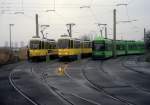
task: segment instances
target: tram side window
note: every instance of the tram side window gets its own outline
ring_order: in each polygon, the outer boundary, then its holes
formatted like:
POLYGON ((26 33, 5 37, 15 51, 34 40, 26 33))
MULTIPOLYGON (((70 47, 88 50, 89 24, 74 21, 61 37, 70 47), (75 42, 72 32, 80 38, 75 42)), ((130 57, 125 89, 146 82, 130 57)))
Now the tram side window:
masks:
POLYGON ((53 43, 53 49, 56 49, 56 43, 53 43))
POLYGON ((128 44, 128 49, 131 50, 132 50, 132 48, 131 44, 128 44))
POLYGON ((126 45, 124 43, 122 49, 123 50, 127 49, 126 48, 126 45))
POLYGON ((88 41, 86 44, 87 44, 86 48, 89 48, 90 45, 88 41))
POLYGON ((90 48, 91 47, 91 43, 89 42, 85 42, 84 44, 84 48, 90 48))
POLYGON ((135 50, 136 48, 136 44, 132 43, 130 43, 129 46, 129 50, 135 50))
POLYGON ((51 49, 51 43, 49 43, 49 49, 51 49))
POLYGON ((84 42, 81 42, 81 48, 84 48, 84 42))
POLYGON ((120 50, 120 45, 118 43, 116 46, 117 51, 118 50, 120 50))
POLYGON ((91 46, 91 43, 89 41, 88 43, 88 48, 92 47, 91 46))
POLYGON ((45 44, 44 47, 46 49, 50 48, 49 47, 49 43, 47 42, 43 43, 45 44))
POLYGON ((120 45, 120 50, 125 50, 125 45, 123 44, 120 45))
POLYGON ((44 49, 44 41, 41 41, 40 46, 41 44, 40 48, 43 49, 44 49))
POLYGON ((92 42, 90 42, 90 48, 92 48, 92 42))
POLYGON ((51 45, 50 49, 53 49, 54 47, 53 43, 50 43, 50 47, 51 45))
POLYGON ((87 46, 86 42, 83 42, 83 48, 87 48, 87 46))
POLYGON ((144 49, 144 45, 142 44, 140 44, 139 47, 139 49, 144 49))
POLYGON ((80 41, 75 41, 74 44, 75 49, 76 48, 80 48, 80 41))
POLYGON ((124 44, 121 43, 121 44, 118 43, 116 47, 117 47, 117 50, 124 50, 125 48, 124 44))
POLYGON ((82 48, 86 48, 86 43, 84 42, 82 42, 82 48))
POLYGON ((84 42, 81 43, 81 48, 84 48, 84 42))
POLYGON ((56 44, 54 43, 52 43, 52 49, 55 49, 56 48, 56 44))
POLYGON ((105 45, 105 51, 109 51, 109 47, 107 42, 105 45))
POLYGON ((136 44, 134 44, 134 50, 137 50, 138 49, 138 45, 136 44))
POLYGON ((105 50, 107 51, 111 51, 112 49, 112 47, 110 43, 106 43, 108 44, 105 44, 105 50))

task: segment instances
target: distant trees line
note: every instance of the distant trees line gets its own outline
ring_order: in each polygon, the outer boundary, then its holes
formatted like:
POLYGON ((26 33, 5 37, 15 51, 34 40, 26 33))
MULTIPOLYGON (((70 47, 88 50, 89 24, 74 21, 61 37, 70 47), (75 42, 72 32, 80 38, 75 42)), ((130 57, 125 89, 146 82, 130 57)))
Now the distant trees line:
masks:
MULTIPOLYGON (((11 44, 12 46, 13 48, 24 47, 26 46, 24 41, 20 41, 22 42, 12 42, 11 44)), ((7 40, 6 42, 5 40, 4 47, 9 47, 10 45, 10 44, 7 40)))

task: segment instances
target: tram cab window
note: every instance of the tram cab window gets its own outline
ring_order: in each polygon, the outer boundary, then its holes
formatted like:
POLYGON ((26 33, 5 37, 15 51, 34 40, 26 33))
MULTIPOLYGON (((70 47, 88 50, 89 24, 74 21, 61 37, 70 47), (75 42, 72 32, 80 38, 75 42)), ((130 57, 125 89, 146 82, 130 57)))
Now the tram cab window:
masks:
POLYGON ((94 43, 93 49, 95 50, 99 50, 104 51, 105 49, 105 44, 103 43, 94 43))
POLYGON ((33 49, 39 49, 40 47, 40 41, 32 40, 30 42, 30 48, 33 49))
POLYGON ((61 39, 59 40, 58 41, 58 48, 60 48, 64 49, 65 48, 69 48, 69 40, 67 39, 61 39))
POLYGON ((89 42, 83 42, 83 48, 90 48, 91 47, 91 43, 89 42))

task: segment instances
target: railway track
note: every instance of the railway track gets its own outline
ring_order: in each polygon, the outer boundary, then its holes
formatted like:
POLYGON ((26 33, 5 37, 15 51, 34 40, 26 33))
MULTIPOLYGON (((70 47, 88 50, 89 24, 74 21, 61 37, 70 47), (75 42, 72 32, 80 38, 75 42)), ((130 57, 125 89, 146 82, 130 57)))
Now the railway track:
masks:
MULTIPOLYGON (((95 61, 91 61, 89 60, 91 59, 84 59, 86 60, 82 60, 79 63, 81 67, 81 68, 78 73, 82 74, 81 75, 77 75, 69 74, 68 71, 70 70, 65 69, 65 77, 66 77, 75 83, 82 85, 80 83, 74 76, 78 76, 76 78, 79 76, 81 76, 80 80, 81 79, 84 79, 82 80, 87 82, 84 84, 83 85, 87 86, 87 87, 92 89, 98 93, 102 93, 106 96, 110 98, 115 101, 117 101, 123 104, 124 105, 138 105, 132 102, 131 101, 133 100, 128 100, 128 98, 124 97, 126 98, 115 96, 117 95, 108 91, 107 92, 107 87, 104 87, 102 83, 102 86, 99 81, 98 85, 94 80, 94 79, 88 77, 95 75, 90 73, 89 71, 85 71, 89 68, 90 70, 90 66, 88 65, 93 65, 94 64, 97 66, 91 66, 92 69, 92 67, 96 68, 96 71, 101 71, 109 77, 109 75, 111 79, 112 76, 110 75, 109 74, 107 70, 106 72, 104 67, 103 69, 103 61, 100 62, 96 61, 97 62, 99 63, 95 64, 95 61), (92 62, 94 63, 92 64, 91 62, 92 62)), ((36 71, 33 69, 30 71, 38 76, 37 77, 41 78, 40 80, 44 82, 44 84, 48 87, 49 91, 52 91, 59 99, 63 100, 66 104, 66 105, 84 105, 82 104, 89 105, 104 105, 100 102, 95 100, 95 102, 92 97, 88 98, 83 95, 78 95, 78 93, 69 93, 62 90, 61 89, 61 88, 51 84, 47 78, 48 74, 47 75, 48 71, 50 73, 46 68, 55 68, 59 67, 60 63, 58 63, 55 61, 56 62, 51 62, 51 65, 48 65, 44 63, 41 64, 36 64, 32 63, 33 68, 36 67, 36 71), (77 100, 79 100, 79 103, 77 104, 77 100), (41 66, 41 70, 39 69, 41 66), (37 66, 38 65, 38 67, 35 66, 37 66), (53 66, 54 65, 56 66, 53 66)), ((16 86, 14 79, 13 81, 13 76, 15 72, 16 71, 12 71, 9 76, 9 79, 10 83, 18 93, 19 93, 27 100, 34 105, 40 105, 39 103, 34 100, 34 98, 32 98, 29 96, 16 86)), ((128 86, 126 87, 130 87, 129 86, 136 89, 141 90, 144 92, 148 92, 147 91, 139 87, 135 86, 132 84, 127 83, 128 86)), ((71 66, 69 65, 74 65, 74 68, 77 64, 78 65, 77 61, 69 63, 62 63, 60 64, 71 66)), ((121 60, 116 61, 122 63, 121 60)), ((120 88, 124 88, 124 86, 122 87, 118 87, 120 88)), ((117 88, 115 87, 109 87, 112 88, 117 88)))
MULTIPOLYGON (((92 81, 88 79, 88 77, 85 73, 85 69, 82 69, 83 74, 87 81, 91 84, 99 91, 103 90, 104 93, 109 96, 115 100, 122 102, 127 105, 136 105, 133 103, 128 101, 128 100, 121 98, 116 97, 115 95, 111 94, 105 90, 102 86, 96 84, 92 81)), ((102 66, 103 61, 101 61, 100 64, 100 69, 109 76, 107 72, 106 73, 102 66)))
MULTIPOLYGON (((66 95, 68 95, 55 87, 49 84, 45 76, 46 76, 46 74, 40 75, 38 75, 41 76, 42 76, 42 81, 43 79, 45 83, 48 87, 48 88, 58 95, 58 97, 60 97, 71 105, 78 105, 68 99, 66 95)), ((73 96, 72 97, 80 100, 84 102, 82 103, 85 103, 87 105, 102 105, 91 100, 89 100, 80 96, 76 94, 72 93, 70 94, 69 92, 69 96, 73 96)), ((80 103, 77 104, 80 105, 80 103)), ((65 62, 64 64, 66 64, 65 62)), ((67 64, 69 64, 68 62, 67 64)))
POLYGON ((16 86, 13 80, 13 72, 15 71, 12 71, 9 76, 9 79, 10 83, 18 93, 19 93, 26 99, 34 105, 39 105, 39 104, 28 96, 16 86))
MULTIPOLYGON (((119 81, 128 85, 130 87, 128 88, 129 87, 120 89, 123 90, 127 92, 128 94, 132 94, 133 96, 131 97, 137 97, 138 99, 138 95, 143 97, 139 98, 138 100, 134 100, 130 97, 125 96, 123 91, 121 92, 120 90, 119 98, 121 97, 122 99, 122 96, 131 102, 131 101, 136 104, 145 105, 145 102, 149 103, 149 100, 147 98, 148 98, 150 94, 149 93, 149 84, 148 86, 149 80, 146 75, 140 74, 134 71, 130 70, 129 69, 122 66, 122 62, 123 62, 125 61, 121 61, 127 59, 125 58, 127 57, 120 57, 123 58, 120 62, 120 60, 116 59, 115 60, 105 61, 102 65, 102 66, 104 69, 110 76, 115 77, 116 77, 116 81, 119 81), (110 67, 106 66, 109 65, 110 65, 110 67), (143 98, 144 96, 145 98, 143 98), (128 91, 129 90, 131 91, 128 91)), ((115 92, 119 92, 118 90, 112 89, 106 89, 109 90, 115 90, 115 92)), ((132 60, 131 58, 135 57, 136 56, 131 56, 128 58, 132 60)), ((116 93, 113 92, 111 93, 116 95, 116 93)), ((132 62, 131 65, 132 67, 132 62)), ((134 62, 133 65, 134 67, 134 62)))
MULTIPOLYGON (((129 70, 136 72, 136 73, 142 74, 142 75, 147 76, 149 77, 150 76, 150 74, 148 74, 144 72, 135 69, 133 67, 128 66, 124 63, 127 62, 128 58, 126 58, 126 59, 122 60, 122 62, 121 63, 123 67, 127 68, 129 70)), ((136 60, 135 62, 137 62, 136 60)), ((137 59, 136 59, 137 60, 137 59)))
MULTIPOLYGON (((103 88, 103 86, 101 86, 94 83, 93 81, 88 78, 88 76, 86 75, 86 73, 85 73, 85 69, 82 69, 82 71, 85 78, 97 91, 101 92, 101 89, 104 93, 113 99, 124 103, 124 104, 126 104, 126 105, 137 105, 133 103, 128 101, 128 100, 122 98, 119 98, 114 95, 109 93, 109 92, 106 91, 106 90, 103 88)), ((103 70, 102 65, 103 62, 101 61, 100 65, 101 65, 100 68, 105 74, 106 72, 103 70)), ((108 73, 107 73, 108 74, 108 73)), ((109 76, 109 75, 108 76, 109 76)))
MULTIPOLYGON (((34 95, 33 93, 31 97, 30 93, 26 92, 28 93, 24 92, 27 91, 19 87, 20 84, 16 83, 16 80, 15 80, 17 76, 17 72, 18 73, 21 71, 16 71, 17 69, 13 71, 9 74, 9 81, 12 87, 22 96, 29 102, 33 105, 44 105, 51 104, 51 103, 47 103, 45 104, 45 102, 42 102, 38 100, 37 101, 38 97, 34 97, 37 96, 41 97, 40 95, 43 93, 43 95, 47 95, 45 94, 45 90, 44 92, 39 92, 39 95, 38 93, 34 95)), ((34 76, 37 80, 38 81, 42 79, 35 77, 35 74, 34 70, 37 65, 38 64, 33 63, 29 63, 28 66, 30 69, 28 72, 31 72, 31 75, 34 76)), ((46 94, 51 96, 51 98, 48 98, 49 99, 51 99, 52 97, 53 100, 55 100, 58 98, 54 99, 53 98, 55 98, 55 95, 54 97, 51 95, 53 95, 51 91, 47 90, 51 93, 48 93, 46 94)), ((31 85, 28 85, 27 88, 30 87, 31 87, 31 89, 35 88, 35 86, 39 86, 37 85, 33 85, 33 87, 31 85)), ((44 63, 39 63, 38 65, 42 67, 42 69, 45 64, 46 63, 44 63)), ((27 83, 28 80, 26 81, 22 80, 22 82, 25 81, 23 82, 27 83)), ((59 103, 60 102, 56 102, 56 105, 61 105, 57 103, 59 103)), ((24 66, 20 66, 22 67, 18 69, 24 68, 25 64, 24 66)), ((32 92, 36 92, 38 89, 34 89, 35 90, 37 90, 32 92)), ((54 62, 50 62, 53 64, 56 64, 54 62)), ((26 85, 28 84, 23 84, 25 85, 24 87, 26 88, 26 85)), ((39 88, 42 89, 48 89, 46 88, 39 88)), ((46 100, 47 98, 46 96, 43 96, 44 97, 46 97, 46 100)), ((42 99, 44 98, 39 98, 41 99, 42 99)), ((45 100, 44 100, 44 101, 48 102, 45 100)), ((64 104, 60 104, 62 105, 64 105, 64 104)), ((20 70, 23 71, 25 70, 20 70)), ((31 77, 30 79, 32 79, 31 77)), ((54 89, 53 87, 52 89, 54 89)), ((51 102, 53 103, 55 102, 51 102)))
MULTIPOLYGON (((122 59, 121 65, 128 70, 129 70, 136 73, 140 74, 143 79, 143 75, 145 77, 149 77, 150 75, 144 72, 140 71, 137 70, 131 67, 126 65, 125 62, 126 62, 128 58, 123 60, 122 59)), ((141 90, 145 92, 150 94, 150 90, 145 89, 141 87, 137 86, 134 84, 129 84, 130 86, 135 88, 139 90, 141 90)), ((137 62, 136 60, 135 62, 137 62)), ((139 59, 139 58, 138 57, 138 59, 139 59)))
MULTIPOLYGON (((143 75, 149 77, 150 75, 150 74, 148 74, 142 71, 137 70, 133 68, 135 66, 131 67, 125 64, 126 61, 127 63, 128 58, 127 58, 123 60, 122 61, 121 63, 123 67, 127 68, 127 69, 135 72, 143 75)), ((137 58, 135 62, 137 63, 137 58)))
MULTIPOLYGON (((85 64, 81 64, 84 65, 82 68, 81 73, 82 71, 83 77, 86 81, 87 81, 90 86, 91 89, 91 87, 100 93, 102 93, 102 90, 105 94, 106 95, 114 100, 118 101, 125 104, 126 105, 136 105, 134 103, 130 102, 129 103, 126 99, 122 99, 118 98, 115 96, 111 94, 106 91, 105 90, 104 88, 100 86, 95 84, 93 81, 89 80, 89 79, 85 72, 87 72, 85 70, 87 65, 88 65, 88 64, 85 66, 85 64)), ((68 72, 67 74, 67 70, 65 70, 65 74, 71 79, 75 81, 77 81, 75 79, 71 77, 71 74, 70 76, 68 72)), ((83 63, 88 63, 90 61, 88 60, 83 63)))

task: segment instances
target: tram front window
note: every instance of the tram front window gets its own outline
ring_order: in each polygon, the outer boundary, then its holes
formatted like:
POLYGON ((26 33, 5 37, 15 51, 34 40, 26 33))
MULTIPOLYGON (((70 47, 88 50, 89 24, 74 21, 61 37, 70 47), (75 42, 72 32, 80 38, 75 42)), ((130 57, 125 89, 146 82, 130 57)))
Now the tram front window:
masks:
POLYGON ((63 49, 68 48, 69 48, 69 40, 63 39, 64 40, 60 39, 62 40, 58 40, 58 47, 63 49))
POLYGON ((93 45, 94 49, 94 50, 99 51, 104 51, 105 50, 105 46, 104 43, 94 43, 94 47, 93 45))
POLYGON ((40 41, 32 41, 34 40, 30 41, 30 48, 33 49, 39 49, 40 47, 40 41))

